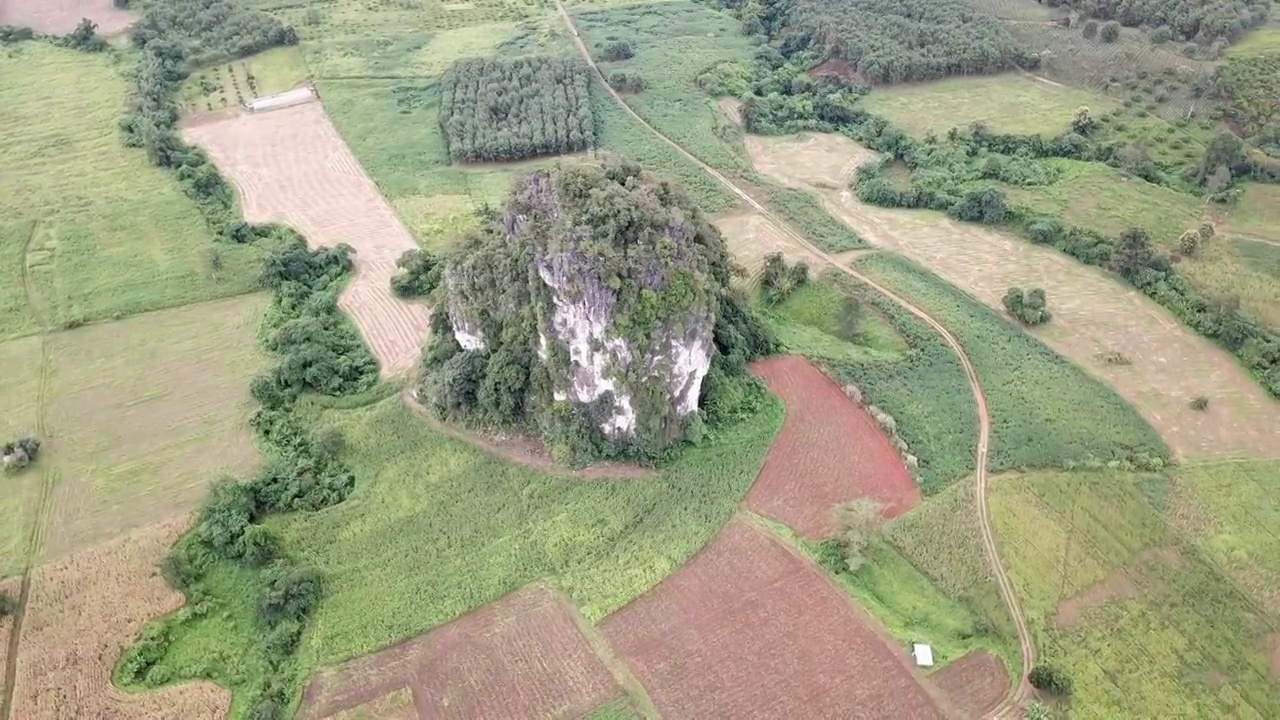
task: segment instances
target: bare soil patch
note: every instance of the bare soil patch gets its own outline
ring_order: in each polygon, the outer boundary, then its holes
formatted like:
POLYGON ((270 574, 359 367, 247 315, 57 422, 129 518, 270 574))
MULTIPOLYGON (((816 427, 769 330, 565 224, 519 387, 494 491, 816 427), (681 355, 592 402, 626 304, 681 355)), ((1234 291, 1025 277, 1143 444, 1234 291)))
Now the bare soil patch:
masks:
POLYGON ((786 405, 786 417, 783 428, 768 453, 759 476, 747 496, 746 504, 753 511, 780 521, 809 538, 829 537, 838 531, 832 510, 861 497, 883 504, 885 519, 900 516, 920 501, 920 491, 890 441, 872 417, 845 395, 839 386, 805 359, 786 355, 753 363, 752 372, 765 380, 786 405))
POLYGON ((1065 628, 1075 627, 1089 611, 1103 606, 1115 600, 1137 598, 1139 593, 1138 588, 1130 576, 1128 568, 1122 568, 1112 573, 1102 581, 1086 589, 1082 592, 1061 602, 1055 614, 1054 621, 1057 626, 1065 628))
POLYGON ((815 78, 826 76, 835 76, 847 81, 866 84, 864 79, 856 69, 844 59, 838 58, 831 58, 809 71, 809 75, 815 78))
POLYGON ((874 245, 903 253, 1000 312, 1002 296, 1009 286, 1033 286, 1045 288, 1055 319, 1032 333, 1057 352, 1094 373, 1132 404, 1157 430, 1180 459, 1239 457, 1280 457, 1274 429, 1280 426, 1280 404, 1269 398, 1229 354, 1178 323, 1169 313, 1135 290, 1051 248, 1044 248, 980 226, 957 223, 937 213, 886 209, 861 204, 846 187, 854 168, 874 155, 841 136, 810 134, 797 139, 745 138, 755 167, 788 185, 818 192, 827 208, 874 245), (1129 365, 1098 364, 1097 354, 1116 351, 1131 360, 1129 365), (1187 404, 1197 395, 1210 397, 1207 411, 1192 411, 1187 404))
POLYGON ((111 673, 123 649, 135 639, 144 625, 182 605, 183 595, 167 587, 155 568, 168 549, 188 525, 190 519, 181 517, 141 529, 111 542, 34 570, 19 649, 12 717, 27 720, 63 720, 67 718, 193 720, 223 718, 230 708, 230 693, 211 683, 187 683, 132 696, 112 686, 111 673))
POLYGON ((535 585, 520 590, 448 624, 400 644, 315 673, 305 689, 299 717, 319 719, 366 705, 389 693, 410 688, 420 718, 455 717, 580 717, 623 692, 580 630, 571 607, 547 587, 535 585))
POLYGON ((352 317, 386 377, 412 368, 430 327, 427 305, 399 299, 389 289, 398 256, 418 246, 335 129, 318 101, 283 109, 251 114, 239 113, 185 126, 181 133, 187 141, 203 147, 236 188, 246 220, 253 222, 281 222, 299 229, 312 245, 328 247, 346 242, 355 250, 356 275, 339 297, 339 306, 352 317))
POLYGON ((501 435, 482 434, 440 421, 407 390, 403 396, 404 403, 437 432, 468 444, 477 449, 506 461, 530 467, 549 474, 586 479, 635 479, 651 477, 654 473, 652 469, 639 465, 611 462, 604 462, 580 468, 569 468, 558 462, 548 453, 544 445, 538 438, 510 433, 501 435))
POLYGON ((981 717, 993 710, 1000 702, 1009 686, 1009 675, 1000 659, 985 649, 977 649, 970 652, 929 677, 958 709, 963 717, 981 717))
POLYGON ((629 665, 663 716, 689 718, 944 717, 943 698, 920 676, 904 650, 885 637, 873 621, 813 565, 779 541, 740 519, 731 522, 691 561, 646 594, 604 620, 600 627, 616 652, 629 665))
POLYGON ((83 18, 89 18, 98 24, 97 33, 105 37, 110 37, 120 33, 139 19, 134 13, 113 7, 112 0, 0 0, 0 25, 9 25, 21 27, 29 27, 37 32, 62 35, 72 32, 83 18))
POLYGON ((726 115, 737 125, 742 126, 744 123, 742 115, 742 102, 736 98, 730 96, 718 99, 717 104, 726 115))

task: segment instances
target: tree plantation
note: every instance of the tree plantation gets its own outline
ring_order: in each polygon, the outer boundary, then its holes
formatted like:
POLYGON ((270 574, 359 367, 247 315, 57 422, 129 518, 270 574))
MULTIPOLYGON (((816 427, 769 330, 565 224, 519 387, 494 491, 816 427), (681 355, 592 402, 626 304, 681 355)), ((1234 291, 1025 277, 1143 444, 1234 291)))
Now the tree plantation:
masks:
POLYGON ((454 64, 444 83, 441 122, 451 159, 457 161, 510 161, 543 155, 576 152, 588 149, 594 142, 595 128, 588 98, 589 71, 580 61, 561 58, 530 57, 507 61, 480 59, 461 60, 454 64))
POLYGON ((1114 20, 1127 27, 1143 26, 1157 29, 1166 28, 1162 35, 1189 41, 1209 43, 1219 39, 1234 42, 1247 30, 1265 23, 1270 11, 1270 0, 1204 0, 1196 3, 1183 0, 1076 0, 1070 4, 1084 16, 1109 21, 1114 20))

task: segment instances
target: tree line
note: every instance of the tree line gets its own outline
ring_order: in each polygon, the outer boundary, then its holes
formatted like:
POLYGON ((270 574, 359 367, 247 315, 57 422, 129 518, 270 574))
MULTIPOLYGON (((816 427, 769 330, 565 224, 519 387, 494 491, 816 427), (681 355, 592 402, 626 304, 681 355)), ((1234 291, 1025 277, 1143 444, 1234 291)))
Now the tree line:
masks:
POLYGON ((512 60, 470 59, 456 61, 444 80, 441 121, 450 159, 457 161, 509 161, 544 155, 578 152, 591 148, 595 139, 595 123, 588 94, 589 74, 585 65, 576 59, 564 58, 531 57, 512 60))
MULTIPOLYGON (((1084 17, 1102 21, 1114 21, 1125 27, 1149 27, 1162 37, 1169 37, 1206 44, 1219 40, 1234 42, 1248 30, 1265 23, 1270 13, 1271 0, 1200 0, 1194 3, 1183 0, 1070 0, 1070 6, 1084 17)), ((1062 2, 1045 3, 1053 5, 1066 4, 1062 2)))

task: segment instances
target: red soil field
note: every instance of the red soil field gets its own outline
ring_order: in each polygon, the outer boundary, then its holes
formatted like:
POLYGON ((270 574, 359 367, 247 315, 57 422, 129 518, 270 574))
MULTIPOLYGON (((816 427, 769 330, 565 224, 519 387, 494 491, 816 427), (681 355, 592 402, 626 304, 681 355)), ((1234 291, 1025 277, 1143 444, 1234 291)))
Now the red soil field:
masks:
POLYGON ((410 687, 419 718, 520 718, 579 717, 624 692, 588 643, 567 604, 547 587, 535 585, 520 590, 441 627, 397 645, 315 673, 305 689, 299 718, 326 718, 370 702, 398 689, 410 687))
POLYGON ((832 511, 841 505, 863 497, 882 503, 886 520, 901 515, 920 501, 919 489, 891 443, 872 417, 844 394, 840 387, 802 357, 782 356, 753 363, 752 368, 785 403, 787 414, 783 429, 767 455, 764 466, 746 499, 748 509, 779 521, 811 539, 830 537, 838 530, 832 511))
POLYGON ((984 649, 979 649, 970 652, 931 676, 931 679, 957 708, 963 717, 980 717, 997 707, 1010 685, 1010 678, 999 658, 984 649))
POLYGON ((617 654, 625 660, 662 715, 673 718, 940 718, 945 699, 919 674, 904 650, 882 635, 874 622, 818 569, 780 541, 742 520, 734 520, 685 566, 634 602, 606 618, 599 626, 617 654))

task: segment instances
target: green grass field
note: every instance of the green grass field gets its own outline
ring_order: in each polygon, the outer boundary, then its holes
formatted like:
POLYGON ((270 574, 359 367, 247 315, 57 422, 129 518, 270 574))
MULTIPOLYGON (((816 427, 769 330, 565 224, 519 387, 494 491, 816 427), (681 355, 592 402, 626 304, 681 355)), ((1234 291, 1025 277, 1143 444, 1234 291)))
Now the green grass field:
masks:
POLYGON ((107 54, 88 55, 39 43, 22 43, 0 53, 0 74, 7 79, 0 91, 0 159, 6 192, 0 194, 0 260, 6 287, 0 293, 0 337, 33 332, 39 325, 21 293, 22 266, 29 268, 33 291, 48 323, 57 327, 100 320, 247 292, 255 287, 260 251, 248 246, 222 246, 223 268, 215 277, 207 259, 214 240, 196 209, 168 174, 150 164, 142 150, 123 148, 118 129, 128 93, 126 82, 107 54))
POLYGON ((866 401, 877 405, 895 418, 900 436, 908 443, 909 451, 921 460, 916 476, 923 492, 931 495, 973 471, 973 450, 977 441, 977 418, 971 395, 961 390, 967 386, 962 366, 943 341, 919 321, 885 299, 841 275, 832 274, 798 292, 768 314, 772 325, 788 352, 804 355, 821 365, 842 382, 859 386, 866 401), (834 319, 843 302, 843 293, 859 299, 862 311, 857 333, 842 333, 834 319))
MULTIPOLYGON (((5 370, 0 376, 0 399, 5 409, 0 415, 0 437, 7 439, 31 436, 39 437, 41 378, 44 368, 42 358, 42 338, 27 337, 0 343, 0 364, 5 370)), ((0 476, 4 489, 0 494, 0 579, 21 570, 27 554, 27 543, 35 513, 35 504, 43 472, 50 466, 46 460, 38 460, 36 464, 19 473, 5 473, 0 476)))
POLYGON ((1163 519, 1170 507, 1170 481, 1163 476, 1110 473, 1043 474, 999 478, 993 486, 990 502, 1003 555, 1032 626, 1042 661, 1059 665, 1073 675, 1075 691, 1070 703, 1072 717, 1274 717, 1280 710, 1280 701, 1260 639, 1275 627, 1222 573, 1207 554, 1183 542, 1163 519))
POLYGON ((1137 177, 1125 177, 1118 171, 1103 164, 1064 159, 1045 160, 1060 176, 1051 186, 1021 187, 1007 186, 1005 190, 1012 204, 1040 213, 1062 218, 1064 223, 1078 225, 1112 236, 1134 226, 1146 228, 1155 244, 1163 248, 1176 248, 1178 239, 1184 231, 1198 227, 1202 201, 1194 196, 1150 183, 1137 177))
POLYGON ((1227 232, 1280 242, 1280 186, 1249 183, 1244 186, 1244 192, 1230 214, 1226 227, 1227 232))
POLYGON ((1142 453, 1167 457, 1167 450, 1153 429, 1112 391, 986 307, 904 258, 878 253, 855 261, 858 268, 934 316, 958 338, 973 362, 986 393, 992 419, 991 468, 997 470, 1030 467, 1059 467, 1092 459, 1106 461, 1142 453))
MULTIPOLYGON (((328 419, 347 434, 347 458, 360 482, 347 501, 322 512, 272 518, 268 526, 279 532, 288 551, 304 563, 318 567, 326 576, 327 594, 311 622, 299 655, 299 678, 312 668, 358 655, 432 628, 532 581, 546 577, 572 597, 589 620, 598 620, 648 589, 682 564, 730 518, 756 475, 783 417, 779 404, 769 399, 753 418, 719 432, 704 446, 691 450, 650 480, 588 481, 550 478, 519 466, 509 465, 431 431, 393 396, 367 408, 330 413, 328 419)), ((178 652, 162 661, 173 679, 206 675, 234 689, 243 689, 255 674, 253 608, 245 606, 245 579, 232 571, 219 571, 218 589, 208 601, 213 611, 180 624, 178 652)))
POLYGON ((1079 107, 1085 106, 1097 113, 1116 107, 1114 103, 1079 89, 1042 82, 1030 77, 1011 73, 1000 75, 950 79, 877 88, 860 101, 868 111, 884 117, 918 137, 930 132, 941 135, 952 127, 965 128, 972 123, 981 123, 999 133, 1056 135, 1069 129, 1072 117, 1079 107))
POLYGON ((713 99, 698 90, 696 78, 720 62, 749 60, 755 46, 742 33, 739 21, 710 7, 683 0, 652 5, 631 5, 603 10, 575 12, 574 21, 607 78, 615 71, 641 75, 646 88, 625 101, 642 117, 708 164, 721 169, 747 171, 750 167, 739 139, 740 130, 717 108, 713 99), (613 39, 630 41, 636 54, 630 59, 611 62, 601 58, 601 50, 613 39))

